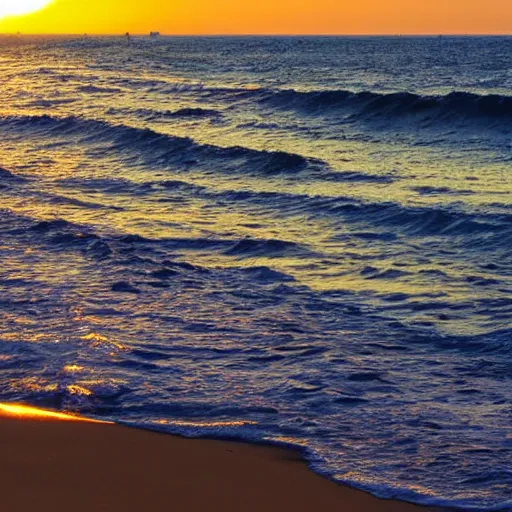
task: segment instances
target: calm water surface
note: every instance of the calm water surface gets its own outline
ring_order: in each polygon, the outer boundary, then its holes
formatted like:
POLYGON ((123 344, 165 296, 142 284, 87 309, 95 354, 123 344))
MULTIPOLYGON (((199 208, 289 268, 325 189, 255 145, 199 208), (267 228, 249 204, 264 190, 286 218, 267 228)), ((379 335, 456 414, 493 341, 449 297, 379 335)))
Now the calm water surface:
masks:
POLYGON ((512 510, 512 38, 221 38, 101 39, 4 39, 0 40, 0 400, 56 408, 191 436, 233 436, 254 441, 271 441, 303 447, 314 470, 382 496, 482 510, 512 510))

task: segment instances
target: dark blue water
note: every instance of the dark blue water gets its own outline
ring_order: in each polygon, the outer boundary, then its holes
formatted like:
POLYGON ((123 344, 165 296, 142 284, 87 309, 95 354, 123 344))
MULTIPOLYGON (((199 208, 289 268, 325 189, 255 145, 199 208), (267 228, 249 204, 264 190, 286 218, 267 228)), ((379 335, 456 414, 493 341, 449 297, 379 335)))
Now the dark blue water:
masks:
POLYGON ((29 403, 191 436, 226 436, 301 446, 314 470, 381 496, 479 510, 512 510, 512 38, 209 38, 113 39, 0 39, 0 249, 0 401, 29 403))

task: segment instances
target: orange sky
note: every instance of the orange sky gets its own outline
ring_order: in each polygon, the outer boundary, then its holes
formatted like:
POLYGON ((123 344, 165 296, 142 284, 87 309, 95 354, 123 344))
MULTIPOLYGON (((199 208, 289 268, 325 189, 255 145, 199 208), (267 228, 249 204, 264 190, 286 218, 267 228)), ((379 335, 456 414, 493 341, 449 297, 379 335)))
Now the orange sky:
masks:
POLYGON ((512 0, 256 0, 55 0, 50 6, 40 12, 20 17, 7 18, 0 22, 0 32, 46 33, 145 33, 155 29, 167 34, 427 34, 450 33, 454 34, 477 33, 512 34, 512 0))

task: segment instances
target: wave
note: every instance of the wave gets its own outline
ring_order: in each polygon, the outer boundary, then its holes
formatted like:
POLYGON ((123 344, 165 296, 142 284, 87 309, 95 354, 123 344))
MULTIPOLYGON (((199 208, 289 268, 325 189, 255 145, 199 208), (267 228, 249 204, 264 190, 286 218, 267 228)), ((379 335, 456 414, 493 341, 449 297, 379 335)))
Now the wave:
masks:
POLYGON ((21 177, 2 167, 0 167, 0 187, 4 181, 12 183, 13 182, 21 182, 25 181, 25 178, 21 177))
POLYGON ((217 169, 232 172, 240 172, 257 175, 299 174, 306 170, 308 179, 335 182, 363 182, 390 183, 395 179, 392 175, 366 173, 355 171, 338 171, 332 168, 323 160, 285 151, 261 150, 240 146, 225 147, 199 143, 190 138, 163 134, 148 128, 142 128, 73 116, 67 117, 55 117, 47 115, 22 115, 20 116, 0 116, 0 123, 21 130, 29 130, 45 136, 58 136, 79 137, 80 141, 93 143, 109 141, 115 151, 128 158, 136 152, 141 156, 145 164, 163 166, 168 165, 185 169, 204 166, 211 170, 211 162, 215 163, 217 169))
POLYGON ((446 235, 454 236, 480 233, 485 234, 500 233, 510 235, 510 228, 512 220, 512 215, 504 215, 483 214, 477 215, 461 211, 452 211, 436 207, 409 207, 394 203, 359 203, 351 202, 338 206, 334 206, 333 210, 357 218, 364 219, 369 217, 375 219, 377 223, 398 226, 411 235, 446 235))
MULTIPOLYGON (((407 206, 392 202, 366 202, 347 197, 312 196, 304 194, 295 194, 274 192, 237 191, 209 192, 204 189, 195 190, 198 194, 218 197, 224 201, 249 202, 264 207, 278 205, 281 214, 290 214, 319 213, 324 216, 342 217, 355 223, 366 222, 376 226, 392 226, 409 235, 420 236, 456 236, 483 235, 491 244, 493 235, 505 245, 512 237, 512 214, 483 213, 475 214, 459 210, 451 210, 437 206, 407 206)), ((367 237, 363 234, 351 233, 350 236, 367 237)), ((389 233, 382 239, 389 242, 389 233)), ((375 241, 376 237, 372 235, 371 240, 375 241)), ((466 241, 471 244, 471 237, 466 241)))
POLYGON ((410 188, 420 195, 473 195, 475 192, 471 190, 464 189, 460 190, 456 189, 452 189, 447 187, 422 186, 412 187, 410 188))
POLYGON ((461 122, 469 119, 481 122, 491 123, 504 130, 510 131, 507 121, 512 118, 512 96, 496 94, 483 95, 462 91, 454 91, 445 95, 424 95, 408 92, 382 93, 373 91, 325 90, 300 91, 293 89, 285 89, 255 88, 251 89, 237 88, 210 88, 189 86, 189 88, 182 88, 179 92, 188 92, 208 98, 213 97, 232 103, 239 101, 253 100, 261 105, 279 109, 292 109, 308 114, 330 114, 335 115, 346 114, 346 121, 367 121, 383 119, 391 117, 396 120, 402 118, 424 124, 443 122, 461 122))
POLYGON ((102 268, 110 277, 104 281, 105 289, 115 293, 136 295, 170 287, 177 280, 185 279, 187 286, 210 278, 213 271, 215 280, 225 272, 235 272, 240 278, 263 285, 296 281, 293 277, 266 266, 250 266, 229 270, 216 267, 212 269, 177 259, 177 254, 193 251, 224 254, 238 260, 257 257, 280 258, 292 255, 308 257, 312 254, 311 249, 304 245, 277 239, 195 238, 147 238, 139 235, 95 231, 91 226, 79 224, 60 218, 42 220, 19 214, 4 208, 0 213, 0 232, 5 239, 9 238, 66 258, 72 254, 79 254, 98 268, 102 268))
MULTIPOLYGON (((284 90, 279 92, 261 93, 260 103, 271 105, 278 108, 292 108, 311 113, 334 113, 344 109, 350 111, 354 120, 368 120, 385 118, 390 116, 394 118, 419 118, 424 121, 436 122, 445 121, 461 121, 469 119, 474 119, 505 123, 512 118, 512 96, 496 95, 481 95, 465 92, 453 92, 446 95, 422 95, 406 92, 385 94, 366 91, 357 93, 344 90, 299 92, 294 90, 284 90)), ((504 125, 504 129, 509 127, 504 125)))
MULTIPOLYGON (((355 226, 362 222, 377 228, 377 232, 360 230, 343 235, 373 242, 395 240, 398 232, 417 237, 459 237, 460 243, 469 245, 474 244, 477 236, 484 244, 478 249, 491 249, 497 246, 505 247, 512 242, 512 214, 484 212, 473 213, 462 210, 445 208, 439 205, 423 206, 409 206, 394 202, 370 202, 342 196, 322 196, 281 192, 265 192, 250 190, 231 190, 217 191, 205 186, 178 180, 151 181, 139 183, 116 179, 103 179, 83 180, 73 178, 60 181, 63 186, 86 190, 100 191, 105 193, 138 195, 165 194, 176 194, 182 199, 184 194, 216 202, 252 205, 264 209, 278 209, 280 216, 291 216, 308 214, 337 219, 341 218, 355 226), (381 232, 383 226, 389 229, 381 232), (390 227, 394 233, 389 232, 390 227)), ((340 173, 340 179, 344 178, 349 181, 366 179, 366 174, 340 173)), ((246 240, 237 250, 242 254, 246 248, 250 252, 254 247, 245 247, 250 243, 246 240)))
POLYGON ((92 85, 85 85, 77 88, 77 91, 87 94, 114 94, 122 92, 122 90, 118 88, 107 87, 103 87, 92 85))
POLYGON ((300 254, 306 252, 298 244, 286 241, 272 239, 260 240, 247 238, 237 242, 224 253, 228 255, 240 257, 271 257, 286 256, 292 254, 300 254))
POLYGON ((362 91, 356 92, 342 89, 301 91, 293 89, 275 89, 262 87, 252 88, 208 87, 201 84, 178 84, 169 88, 168 83, 153 87, 152 91, 162 94, 177 94, 197 99, 221 101, 233 105, 251 102, 278 110, 293 110, 308 115, 325 115, 336 116, 339 120, 347 123, 388 121, 392 119, 395 123, 400 120, 421 128, 435 127, 439 124, 454 124, 468 129, 482 124, 507 133, 511 131, 509 121, 512 117, 512 96, 497 94, 480 94, 463 91, 455 91, 442 95, 425 95, 409 92, 384 93, 373 91, 362 91))
MULTIPOLYGON (((147 268, 153 268, 149 275, 154 278, 164 279, 185 271, 206 272, 206 269, 191 264, 174 261, 171 257, 176 250, 193 250, 217 251, 240 259, 259 256, 273 258, 285 257, 291 254, 307 256, 312 254, 311 249, 304 245, 284 240, 247 238, 241 239, 219 238, 148 238, 134 234, 96 233, 90 226, 78 224, 59 218, 48 220, 39 220, 15 214, 9 210, 1 210, 2 232, 9 235, 33 238, 36 243, 60 250, 79 250, 85 255, 97 260, 112 259, 124 265, 143 264, 147 268)), ((263 279, 276 278, 270 269, 262 270, 263 267, 258 267, 255 271, 263 279)))
POLYGON ((0 118, 2 124, 22 130, 30 130, 45 135, 77 137, 84 142, 99 142, 110 141, 113 149, 122 154, 131 154, 135 151, 142 155, 146 164, 185 166, 206 164, 210 167, 212 162, 220 164, 222 170, 239 172, 241 169, 248 173, 271 175, 285 173, 298 173, 309 168, 312 172, 328 168, 323 161, 284 151, 259 150, 238 146, 224 147, 198 143, 189 138, 167 135, 152 130, 108 123, 104 121, 87 119, 73 116, 60 118, 47 115, 35 116, 26 116, 4 116, 0 118))
POLYGON ((151 91, 163 94, 178 94, 209 99, 213 98, 232 103, 254 101, 262 105, 267 105, 280 109, 292 109, 311 114, 338 114, 344 110, 352 111, 353 119, 364 119, 381 118, 386 116, 401 117, 418 117, 430 122, 449 121, 459 121, 470 119, 504 122, 512 117, 512 95, 492 94, 481 94, 465 91, 453 91, 447 94, 426 95, 404 91, 391 93, 385 93, 367 90, 357 92, 343 89, 302 91, 293 89, 275 89, 264 87, 209 87, 201 83, 182 83, 170 84, 166 82, 151 81, 151 91))
POLYGON ((223 114, 220 110, 197 107, 185 107, 175 110, 157 110, 146 108, 130 109, 132 108, 110 108, 106 111, 107 115, 122 116, 127 116, 134 115, 147 121, 154 121, 170 119, 219 119, 223 114))
POLYGON ((63 98, 45 99, 41 98, 33 101, 29 104, 31 107, 49 109, 57 106, 68 105, 77 102, 79 98, 63 98))
POLYGON ((173 111, 156 111, 146 110, 145 114, 147 120, 151 120, 171 118, 216 118, 221 116, 223 114, 219 111, 214 109, 207 109, 196 107, 186 107, 188 108, 183 108, 173 111))

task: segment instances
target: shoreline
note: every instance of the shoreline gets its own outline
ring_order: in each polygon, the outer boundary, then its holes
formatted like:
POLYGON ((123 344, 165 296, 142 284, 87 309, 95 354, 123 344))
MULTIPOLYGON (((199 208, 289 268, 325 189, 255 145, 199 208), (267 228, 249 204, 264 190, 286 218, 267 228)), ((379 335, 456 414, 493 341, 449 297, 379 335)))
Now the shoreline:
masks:
POLYGON ((0 477, 3 487, 2 512, 27 512, 35 510, 42 512, 86 512, 97 511, 120 512, 198 511, 246 512, 263 510, 267 512, 335 511, 344 512, 424 512, 442 509, 421 506, 399 501, 380 499, 368 493, 332 481, 313 472, 297 450, 233 441, 189 438, 116 424, 57 414, 49 416, 8 411, 0 407, 0 435, 3 441, 0 462, 0 477))

